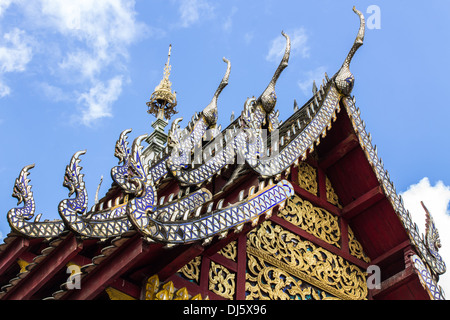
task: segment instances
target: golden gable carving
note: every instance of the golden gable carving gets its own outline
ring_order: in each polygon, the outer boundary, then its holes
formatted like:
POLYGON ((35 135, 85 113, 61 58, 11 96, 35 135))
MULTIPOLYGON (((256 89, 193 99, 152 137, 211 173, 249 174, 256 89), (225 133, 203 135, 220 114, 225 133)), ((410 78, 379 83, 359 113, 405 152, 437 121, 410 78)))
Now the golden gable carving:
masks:
MULTIPOLYGON (((276 268, 316 287, 332 295, 341 299, 366 299, 368 293, 365 273, 358 267, 352 264, 340 257, 326 250, 300 238, 299 236, 269 221, 265 221, 259 227, 248 234, 247 249, 248 254, 259 258, 276 268)), ((251 280, 251 274, 256 267, 250 265, 248 281, 251 280)), ((251 281, 247 288, 254 286, 254 279, 252 285, 251 281)), ((258 290, 251 289, 252 295, 258 290)), ((273 277, 273 281, 282 281, 282 279, 277 280, 273 277)))

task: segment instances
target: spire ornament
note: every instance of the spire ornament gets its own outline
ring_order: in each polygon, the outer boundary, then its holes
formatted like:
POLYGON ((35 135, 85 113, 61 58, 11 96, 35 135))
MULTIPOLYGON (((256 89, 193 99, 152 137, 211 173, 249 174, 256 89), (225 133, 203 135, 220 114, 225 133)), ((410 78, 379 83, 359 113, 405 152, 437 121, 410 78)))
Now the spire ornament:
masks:
POLYGON ((349 66, 354 55, 360 46, 364 45, 363 44, 365 32, 365 20, 363 14, 353 6, 353 11, 359 16, 360 20, 360 27, 356 38, 352 47, 339 71, 337 73, 334 80, 337 88, 341 94, 349 96, 354 86, 354 75, 350 71, 349 66))
POLYGON ((176 91, 172 92, 171 85, 172 85, 169 79, 171 68, 170 64, 171 48, 171 44, 169 46, 168 58, 164 68, 164 74, 163 78, 152 94, 150 100, 146 103, 148 107, 148 113, 154 115, 157 119, 152 124, 154 131, 146 140, 149 145, 144 151, 144 156, 149 156, 150 159, 154 159, 156 155, 163 150, 167 142, 168 137, 164 130, 172 116, 178 112, 175 108, 177 104, 176 95, 176 91))
POLYGON ((146 103, 148 107, 148 113, 152 114, 159 119, 163 119, 163 116, 166 120, 170 120, 172 115, 178 113, 175 108, 177 104, 176 95, 176 91, 172 92, 171 83, 169 79, 171 68, 170 63, 171 49, 171 45, 169 45, 168 59, 165 65, 164 70, 164 74, 163 78, 150 97, 150 101, 146 103))

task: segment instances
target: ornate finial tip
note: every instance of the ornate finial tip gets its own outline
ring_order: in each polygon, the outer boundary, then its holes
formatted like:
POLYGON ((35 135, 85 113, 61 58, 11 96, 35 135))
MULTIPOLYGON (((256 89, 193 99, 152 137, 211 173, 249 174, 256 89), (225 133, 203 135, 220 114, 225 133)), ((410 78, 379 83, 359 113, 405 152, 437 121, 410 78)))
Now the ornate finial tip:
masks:
POLYGON ((357 10, 355 6, 354 5, 352 9, 353 11, 354 12, 359 15, 362 14, 358 9, 357 10))
POLYGON ((76 156, 76 158, 80 156, 80 155, 84 155, 85 154, 87 150, 79 150, 81 151, 77 151, 74 155, 75 158, 76 156))

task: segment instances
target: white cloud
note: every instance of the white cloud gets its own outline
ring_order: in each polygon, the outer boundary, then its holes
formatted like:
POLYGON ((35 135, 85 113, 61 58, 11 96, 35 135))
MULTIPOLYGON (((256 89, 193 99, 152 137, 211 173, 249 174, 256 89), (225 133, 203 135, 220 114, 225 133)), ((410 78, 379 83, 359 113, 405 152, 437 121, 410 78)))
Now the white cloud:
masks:
MULTIPOLYGON (((82 107, 82 113, 78 120, 83 124, 89 126, 93 121, 113 115, 112 106, 122 92, 123 77, 126 72, 125 63, 128 57, 128 47, 147 32, 147 26, 135 20, 134 1, 128 0, 112 0, 108 1, 88 0, 73 0, 69 2, 62 0, 41 0, 42 10, 43 15, 46 20, 47 27, 53 28, 74 44, 68 48, 63 59, 58 64, 60 68, 71 76, 75 73, 81 77, 82 83, 89 84, 90 89, 79 95, 77 101, 82 107), (103 80, 103 74, 112 71, 121 74, 109 80, 103 80)), ((52 91, 47 93, 54 94, 58 97, 65 97, 59 91, 49 87, 52 91)), ((80 82, 78 78, 75 82, 80 82)))
POLYGON ((326 67, 322 66, 320 66, 314 70, 305 72, 301 80, 298 81, 298 85, 304 95, 309 96, 312 94, 313 81, 315 81, 317 86, 318 88, 322 82, 322 80, 326 71, 326 67))
POLYGON ((111 117, 112 113, 111 109, 112 103, 116 101, 121 93, 122 89, 122 76, 116 76, 108 81, 107 85, 99 81, 87 92, 81 94, 78 101, 83 104, 84 108, 82 112, 81 121, 83 124, 89 126, 95 120, 106 117, 111 117))
MULTIPOLYGON (((95 0, 73 0, 69 2, 62 0, 41 0, 43 16, 46 20, 47 27, 53 28, 74 44, 68 48, 63 59, 57 65, 71 77, 76 73, 81 77, 81 81, 90 85, 90 90, 79 95, 77 100, 83 107, 82 115, 79 119, 83 125, 91 125, 94 120, 112 116, 112 105, 118 98, 122 90, 122 80, 126 70, 125 63, 128 57, 128 47, 139 38, 148 30, 146 25, 135 20, 134 1, 122 0, 99 1, 95 0), (103 80, 103 74, 112 70, 122 74, 109 80, 103 80)), ((61 93, 53 91, 57 96, 62 97, 61 93)), ((80 82, 78 78, 75 82, 80 82)))
POLYGON ((24 71, 34 52, 40 71, 47 72, 46 76, 53 76, 53 79, 45 78, 45 84, 38 83, 44 94, 56 102, 69 99, 76 100, 84 109, 83 116, 78 118, 84 124, 89 124, 95 119, 112 116, 112 104, 118 97, 122 89, 122 79, 126 76, 130 45, 148 34, 153 34, 157 31, 136 20, 135 0, 37 0, 33 1, 19 0, 0 0, 0 17, 13 1, 17 6, 17 15, 21 14, 23 28, 28 32, 15 29, 4 36, 4 40, 0 40, 0 97, 9 94, 11 89, 3 82, 2 73, 24 71), (31 47, 24 40, 28 38, 33 38, 31 47), (104 97, 103 92, 113 93, 111 97, 104 97))
POLYGON ((14 27, 10 32, 4 34, 0 41, 0 98, 10 94, 11 90, 8 85, 2 82, 3 76, 5 73, 18 72, 23 72, 32 57, 32 50, 29 38, 24 31, 14 27))
POLYGON ((44 82, 45 83, 39 83, 38 88, 39 86, 39 90, 41 90, 47 98, 55 102, 66 101, 70 100, 71 95, 70 95, 65 92, 59 87, 54 86, 44 82))
POLYGON ((252 41, 254 37, 254 32, 248 32, 244 34, 244 40, 247 46, 248 45, 252 42, 252 41))
POLYGON ((75 52, 69 52, 65 58, 58 65, 61 69, 69 71, 73 71, 77 72, 81 75, 83 79, 95 79, 99 75, 102 70, 107 64, 100 56, 94 53, 84 50, 77 49, 75 52))
POLYGON ((0 98, 4 97, 10 94, 11 90, 9 86, 8 87, 5 83, 4 84, 0 78, 0 98))
POLYGON ((222 29, 227 32, 230 32, 232 28, 233 22, 233 18, 234 14, 238 11, 238 8, 234 6, 233 6, 231 10, 231 12, 225 19, 222 25, 222 29))
POLYGON ((147 29, 145 25, 135 20, 134 1, 120 0, 103 1, 93 0, 73 0, 69 2, 64 0, 41 0, 41 4, 43 24, 48 28, 56 30, 75 44, 68 51, 64 59, 59 64, 62 69, 79 72, 84 78, 93 79, 107 66, 121 62, 121 58, 128 58, 128 52, 127 47, 138 39, 147 29))
POLYGON ((211 19, 214 15, 214 6, 206 0, 181 0, 179 8, 180 20, 180 26, 185 28, 189 27, 198 22, 203 18, 207 19, 211 19))
POLYGON ((416 223, 421 233, 425 234, 425 212, 420 203, 422 200, 430 212, 438 229, 442 246, 439 252, 446 263, 447 268, 447 272, 440 277, 439 284, 443 287, 448 299, 450 292, 450 233, 447 231, 450 230, 450 212, 449 208, 450 198, 450 186, 446 186, 442 181, 438 181, 433 187, 426 176, 418 183, 410 186, 407 191, 400 194, 404 200, 404 204, 410 213, 413 221, 416 223))
POLYGON ((17 28, 15 28, 11 31, 3 35, 3 39, 1 41, 2 46, 0 48, 0 72, 17 72, 24 71, 27 64, 31 59, 32 54, 32 50, 28 43, 27 37, 24 31, 17 28))
POLYGON ((12 0, 0 0, 0 18, 1 18, 6 9, 9 7, 12 2, 12 0))
MULTIPOLYGON (((300 54, 302 58, 308 58, 310 49, 307 43, 308 38, 305 28, 301 27, 294 30, 288 31, 285 33, 290 36, 291 44, 291 56, 300 54)), ((286 42, 285 38, 281 35, 272 40, 266 59, 268 61, 279 62, 284 54, 285 50, 286 42)))

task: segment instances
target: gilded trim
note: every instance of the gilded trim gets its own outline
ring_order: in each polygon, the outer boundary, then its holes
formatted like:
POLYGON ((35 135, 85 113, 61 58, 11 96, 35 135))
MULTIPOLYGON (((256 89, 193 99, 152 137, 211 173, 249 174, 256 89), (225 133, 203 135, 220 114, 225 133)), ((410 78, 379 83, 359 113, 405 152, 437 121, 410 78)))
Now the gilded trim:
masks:
POLYGON ((303 240, 297 235, 283 228, 268 221, 264 221, 258 229, 249 233, 247 244, 247 252, 264 260, 272 265, 285 271, 292 275, 317 287, 339 298, 349 300, 357 300, 366 299, 368 292, 365 273, 358 267, 345 260, 341 257, 331 253, 324 249, 315 245, 308 241, 303 240))
POLYGON ((338 220, 338 217, 319 207, 315 207, 312 203, 295 195, 286 202, 286 207, 277 214, 279 216, 322 240, 339 248, 340 246, 341 233, 338 220))

